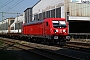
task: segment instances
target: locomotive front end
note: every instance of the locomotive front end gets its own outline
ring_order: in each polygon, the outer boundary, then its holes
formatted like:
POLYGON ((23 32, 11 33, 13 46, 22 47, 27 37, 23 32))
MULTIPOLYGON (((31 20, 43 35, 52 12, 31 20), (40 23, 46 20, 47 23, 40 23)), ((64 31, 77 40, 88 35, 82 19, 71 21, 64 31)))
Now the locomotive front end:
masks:
POLYGON ((53 33, 53 39, 55 39, 55 41, 67 41, 68 40, 69 41, 70 40, 70 36, 68 34, 68 23, 64 20, 52 20, 53 33))

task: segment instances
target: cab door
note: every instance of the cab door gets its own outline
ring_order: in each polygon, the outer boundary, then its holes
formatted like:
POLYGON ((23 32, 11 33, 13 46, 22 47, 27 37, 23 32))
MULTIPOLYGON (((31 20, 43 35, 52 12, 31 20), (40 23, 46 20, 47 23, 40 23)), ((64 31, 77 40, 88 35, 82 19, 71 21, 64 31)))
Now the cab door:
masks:
POLYGON ((50 35, 50 27, 48 22, 47 20, 44 24, 44 29, 45 31, 44 30, 45 35, 50 35))

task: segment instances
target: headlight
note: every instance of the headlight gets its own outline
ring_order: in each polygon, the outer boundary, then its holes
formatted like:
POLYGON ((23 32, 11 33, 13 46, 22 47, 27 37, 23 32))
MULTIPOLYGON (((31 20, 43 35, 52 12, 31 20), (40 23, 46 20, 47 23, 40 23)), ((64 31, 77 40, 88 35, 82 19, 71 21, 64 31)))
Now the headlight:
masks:
POLYGON ((54 29, 55 34, 57 32, 59 31, 56 29, 54 29))
POLYGON ((63 30, 63 32, 66 32, 66 30, 63 30))
POLYGON ((58 32, 58 30, 55 31, 58 32))

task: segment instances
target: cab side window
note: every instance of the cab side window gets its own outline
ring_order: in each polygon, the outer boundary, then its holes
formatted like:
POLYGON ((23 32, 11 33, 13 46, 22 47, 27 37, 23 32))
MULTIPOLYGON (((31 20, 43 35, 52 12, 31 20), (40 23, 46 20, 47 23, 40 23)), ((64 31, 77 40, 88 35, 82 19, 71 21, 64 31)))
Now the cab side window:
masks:
POLYGON ((48 22, 46 22, 46 26, 48 26, 48 22))

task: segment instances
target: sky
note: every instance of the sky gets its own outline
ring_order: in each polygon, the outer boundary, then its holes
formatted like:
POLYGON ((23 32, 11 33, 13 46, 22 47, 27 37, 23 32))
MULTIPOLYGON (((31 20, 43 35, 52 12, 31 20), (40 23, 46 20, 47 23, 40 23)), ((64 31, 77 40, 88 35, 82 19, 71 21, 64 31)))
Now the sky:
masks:
MULTIPOLYGON (((4 12, 14 13, 18 13, 22 14, 26 8, 27 8, 31 7, 36 4, 39 0, 0 0, 0 12, 4 12)), ((3 19, 5 19, 11 17, 16 17, 16 14, 3 14, 3 19)), ((0 13, 0 22, 2 19, 2 14, 0 13)))

